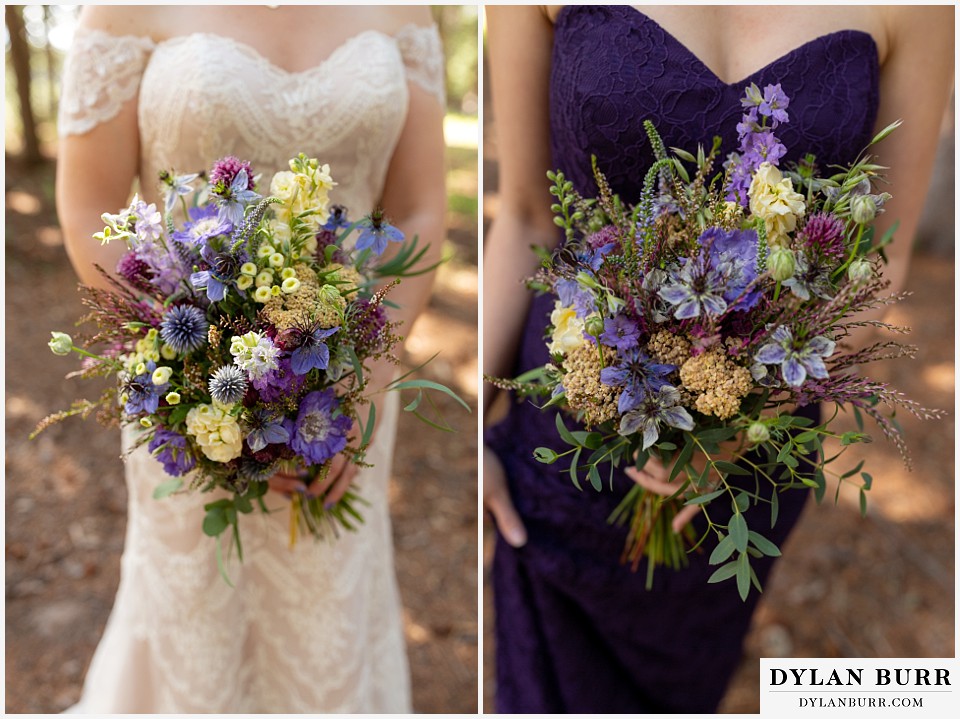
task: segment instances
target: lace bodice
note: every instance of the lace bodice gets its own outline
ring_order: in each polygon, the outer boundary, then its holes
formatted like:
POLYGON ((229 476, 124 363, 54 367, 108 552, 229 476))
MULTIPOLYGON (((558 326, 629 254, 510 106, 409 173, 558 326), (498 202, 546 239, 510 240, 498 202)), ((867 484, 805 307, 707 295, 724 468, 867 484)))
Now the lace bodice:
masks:
POLYGON ((141 146, 140 168, 142 195, 155 202, 158 171, 193 172, 210 167, 214 160, 229 153, 248 160, 266 179, 285 166, 287 160, 302 151, 328 164, 338 185, 330 197, 359 215, 368 212, 379 198, 392 152, 404 124, 408 102, 408 80, 423 88, 444 104, 443 54, 437 29, 409 24, 393 36, 372 30, 361 32, 341 44, 321 64, 301 72, 289 72, 272 63, 251 46, 227 37, 209 33, 192 33, 155 43, 148 38, 110 35, 97 29, 78 33, 66 64, 60 108, 59 129, 62 135, 83 133, 116 116, 123 104, 139 92, 138 112, 141 146))

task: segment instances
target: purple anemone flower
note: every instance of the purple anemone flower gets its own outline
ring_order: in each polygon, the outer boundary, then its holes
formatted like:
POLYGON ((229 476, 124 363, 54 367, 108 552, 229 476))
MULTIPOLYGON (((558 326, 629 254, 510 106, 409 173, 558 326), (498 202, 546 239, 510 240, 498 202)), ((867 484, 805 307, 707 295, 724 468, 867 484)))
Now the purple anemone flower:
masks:
POLYGON ((213 237, 230 234, 233 230, 233 224, 220 218, 218 210, 215 206, 210 206, 190 208, 188 212, 191 221, 184 224, 184 229, 171 234, 173 240, 193 246, 200 246, 213 237))
POLYGON ((675 388, 666 384, 654 392, 647 394, 636 408, 623 415, 619 429, 620 434, 626 436, 640 432, 643 438, 642 450, 646 450, 656 442, 659 437, 660 423, 682 430, 691 431, 694 427, 693 419, 687 410, 678 404, 680 400, 680 392, 675 388))
POLYGON ((623 352, 631 349, 639 343, 639 328, 637 323, 628 316, 622 313, 611 319, 604 319, 604 331, 599 338, 600 342, 608 346, 614 347, 618 350, 623 352))
POLYGON ((676 370, 676 366, 656 363, 637 346, 618 354, 620 364, 601 369, 600 379, 603 384, 623 387, 618 403, 618 411, 622 414, 637 407, 649 392, 655 392, 668 384, 665 378, 672 372, 676 370))
POLYGON ((345 448, 347 443, 347 435, 353 425, 351 419, 345 415, 338 413, 339 403, 332 389, 308 393, 302 400, 296 422, 287 419, 284 423, 291 435, 290 448, 308 464, 323 464, 345 448))
POLYGON ((193 469, 196 464, 196 460, 187 450, 188 445, 186 437, 176 432, 163 428, 157 428, 147 447, 153 455, 163 466, 165 472, 169 475, 176 477, 184 475, 193 469))
POLYGON ((793 387, 801 387, 808 374, 817 379, 826 379, 829 375, 823 360, 834 354, 835 342, 823 336, 816 336, 804 342, 797 341, 788 327, 781 325, 774 330, 771 336, 772 341, 760 347, 755 356, 756 362, 763 364, 779 364, 786 383, 793 387))

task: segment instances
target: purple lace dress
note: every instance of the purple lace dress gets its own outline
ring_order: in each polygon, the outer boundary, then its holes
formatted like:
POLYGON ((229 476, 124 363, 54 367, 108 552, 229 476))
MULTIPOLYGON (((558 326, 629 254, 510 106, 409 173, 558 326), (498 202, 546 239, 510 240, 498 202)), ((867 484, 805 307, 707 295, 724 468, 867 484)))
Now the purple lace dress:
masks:
MULTIPOLYGON (((608 525, 607 518, 632 483, 625 475, 616 476, 614 491, 576 490, 560 463, 545 467, 531 457, 535 446, 558 447, 553 416, 528 404, 515 404, 507 418, 487 431, 487 441, 505 465, 512 497, 528 529, 529 543, 519 551, 498 540, 493 570, 497 651, 497 709, 502 713, 707 713, 715 711, 738 661, 758 595, 743 604, 732 582, 707 585, 709 551, 693 555, 689 567, 678 572, 660 568, 651 591, 645 589, 645 566, 635 573, 619 562, 626 530, 608 525)), ((722 154, 736 149, 742 91, 751 81, 760 86, 779 83, 790 98, 790 121, 776 132, 789 151, 781 165, 811 151, 822 164, 851 162, 872 137, 878 106, 878 63, 876 45, 868 33, 845 30, 822 36, 797 48, 741 81, 728 85, 655 22, 630 6, 567 6, 556 19, 550 93, 553 161, 584 194, 593 190, 590 159, 594 153, 615 191, 628 201, 636 201, 652 157, 641 121, 649 118, 657 125, 666 145, 695 150, 699 142, 709 149, 714 135, 723 137, 722 154)), ((544 296, 533 301, 514 371, 518 373, 548 362, 543 336, 554 298, 544 296)), ((809 493, 795 490, 781 496, 779 521, 769 538, 781 545, 797 520, 809 493)), ((755 565, 761 582, 768 580, 772 559, 755 565)), ((713 521, 725 522, 723 502, 712 506, 713 521)), ((816 406, 801 411, 816 418, 816 406)))

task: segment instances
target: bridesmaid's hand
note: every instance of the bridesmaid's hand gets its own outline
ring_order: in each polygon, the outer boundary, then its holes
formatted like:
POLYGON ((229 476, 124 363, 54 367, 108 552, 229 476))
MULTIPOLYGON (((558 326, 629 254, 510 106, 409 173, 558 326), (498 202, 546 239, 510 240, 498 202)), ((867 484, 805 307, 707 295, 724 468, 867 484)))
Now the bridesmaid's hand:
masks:
MULTIPOLYGON (((679 474, 671 483, 669 479, 674 463, 665 466, 658 457, 650 456, 642 470, 637 470, 634 465, 624 469, 627 476, 645 489, 659 495, 668 497, 674 495, 681 485, 683 481, 679 474)), ((702 504, 682 507, 672 522, 673 531, 678 533, 692 520, 701 509, 702 504)), ((720 444, 721 452, 712 459, 735 462, 742 448, 741 440, 735 439, 720 444)), ((698 452, 691 461, 695 470, 702 472, 706 464, 706 458, 698 452)), ((719 477, 713 469, 710 478, 711 483, 719 482, 719 477)))
POLYGON ((483 501, 485 507, 492 517, 497 528, 508 544, 514 547, 521 547, 527 542, 527 534, 521 519, 514 506, 510 497, 504 469, 498 457, 491 449, 484 447, 483 501))

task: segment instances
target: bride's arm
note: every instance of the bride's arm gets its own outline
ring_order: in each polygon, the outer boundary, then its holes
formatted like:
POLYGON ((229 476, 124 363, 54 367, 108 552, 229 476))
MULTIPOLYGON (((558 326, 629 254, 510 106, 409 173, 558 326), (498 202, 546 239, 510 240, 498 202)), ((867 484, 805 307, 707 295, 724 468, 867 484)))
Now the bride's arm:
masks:
MULTIPOLYGON (((95 263, 112 273, 126 246, 118 241, 103 247, 91 237, 103 229, 102 212, 114 213, 127 204, 134 179, 138 171, 139 143, 136 94, 117 107, 94 108, 103 112, 91 128, 80 132, 62 126, 58 152, 56 187, 56 204, 67 254, 81 282, 98 287, 106 286, 104 279, 94 268, 95 263), (119 111, 106 118, 114 108, 119 111)), ((86 6, 81 15, 75 43, 79 43, 68 60, 79 71, 80 65, 100 62, 97 47, 81 39, 84 34, 103 32, 127 42, 131 36, 139 34, 137 26, 141 16, 119 7, 86 6)), ((61 102, 70 97, 82 97, 93 90, 83 72, 66 72, 61 102)), ((111 82, 109 75, 102 81, 111 82)))
MULTIPOLYGON (((543 10, 535 6, 487 7, 491 85, 496 124, 496 145, 499 167, 497 215, 485 239, 483 282, 483 373, 506 378, 511 371, 530 302, 524 280, 535 272, 539 262, 530 245, 554 247, 560 237, 549 209, 551 200, 546 172, 551 169, 549 141, 549 97, 548 92, 553 29, 543 10)), ((505 539, 515 547, 524 544, 527 535, 510 499, 502 467, 493 451, 484 449, 484 502, 505 539)), ((495 388, 485 383, 483 390, 483 407, 486 415, 495 395, 495 388)))

